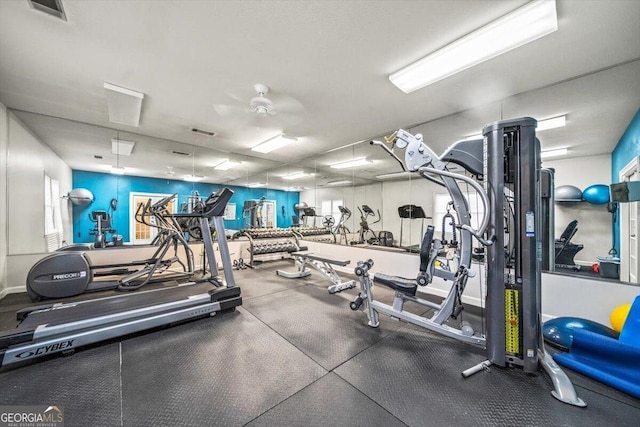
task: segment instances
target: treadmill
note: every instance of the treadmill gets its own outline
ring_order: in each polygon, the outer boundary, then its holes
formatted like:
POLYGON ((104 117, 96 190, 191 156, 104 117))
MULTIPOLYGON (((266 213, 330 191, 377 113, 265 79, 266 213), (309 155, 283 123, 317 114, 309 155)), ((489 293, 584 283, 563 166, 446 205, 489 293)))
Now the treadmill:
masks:
POLYGON ((223 217, 225 208, 234 191, 224 187, 209 197, 202 212, 190 214, 174 214, 178 217, 199 218, 210 276, 208 280, 189 283, 172 287, 70 303, 56 303, 25 308, 17 313, 18 327, 12 330, 0 332, 0 366, 26 361, 61 352, 68 353, 82 346, 177 322, 209 316, 221 312, 233 311, 242 304, 241 292, 234 280, 229 250, 224 229, 223 217), (219 280, 209 222, 212 217, 217 233, 218 247, 223 266, 225 285, 219 280))

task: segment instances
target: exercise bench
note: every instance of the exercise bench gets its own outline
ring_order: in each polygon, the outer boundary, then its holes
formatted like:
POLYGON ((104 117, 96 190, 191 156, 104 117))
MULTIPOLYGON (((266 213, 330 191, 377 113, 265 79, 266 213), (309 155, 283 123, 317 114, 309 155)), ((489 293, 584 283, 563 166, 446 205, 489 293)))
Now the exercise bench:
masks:
POLYGON ((276 271, 277 275, 287 278, 301 278, 309 276, 312 272, 306 268, 309 265, 317 270, 334 284, 327 288, 330 294, 339 292, 346 289, 354 288, 356 284, 355 280, 351 280, 344 282, 342 280, 335 271, 332 265, 337 265, 343 267, 349 265, 351 260, 339 260, 328 258, 324 256, 304 251, 292 252, 291 255, 295 260, 298 270, 297 272, 288 272, 281 270, 276 271))

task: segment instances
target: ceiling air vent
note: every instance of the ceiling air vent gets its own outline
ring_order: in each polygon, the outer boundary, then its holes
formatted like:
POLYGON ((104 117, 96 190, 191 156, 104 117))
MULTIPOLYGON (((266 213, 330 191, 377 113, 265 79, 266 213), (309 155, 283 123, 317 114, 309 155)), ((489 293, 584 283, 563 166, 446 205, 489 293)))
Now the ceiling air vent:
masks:
POLYGON ((59 18, 65 21, 67 21, 66 15, 62 6, 62 0, 28 0, 29 4, 35 9, 46 13, 59 18))
POLYGON ((184 156, 190 156, 191 154, 187 152, 183 152, 177 151, 173 150, 175 151, 172 151, 172 154, 184 156))
POLYGON ((192 128, 191 131, 195 133, 211 137, 215 136, 215 132, 208 131, 200 129, 194 128, 192 128))

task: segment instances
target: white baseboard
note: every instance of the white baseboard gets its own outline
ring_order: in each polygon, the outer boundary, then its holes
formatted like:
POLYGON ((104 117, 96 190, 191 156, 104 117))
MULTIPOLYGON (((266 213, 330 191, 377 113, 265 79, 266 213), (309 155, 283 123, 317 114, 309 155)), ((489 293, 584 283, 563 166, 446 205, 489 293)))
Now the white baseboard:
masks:
POLYGON ((26 292, 26 287, 24 286, 15 286, 13 287, 9 287, 2 290, 0 290, 0 300, 9 294, 26 292))

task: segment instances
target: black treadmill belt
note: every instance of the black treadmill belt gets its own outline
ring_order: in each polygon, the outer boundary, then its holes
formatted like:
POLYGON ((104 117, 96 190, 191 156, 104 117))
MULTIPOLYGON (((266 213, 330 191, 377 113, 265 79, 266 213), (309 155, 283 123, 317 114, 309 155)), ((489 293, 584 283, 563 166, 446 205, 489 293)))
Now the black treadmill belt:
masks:
POLYGON ((80 302, 76 305, 70 305, 66 308, 32 313, 19 325, 18 329, 31 328, 45 324, 53 326, 76 321, 148 307, 179 300, 195 295, 206 293, 215 288, 209 283, 196 284, 172 287, 142 292, 124 294, 120 296, 91 300, 80 302))

